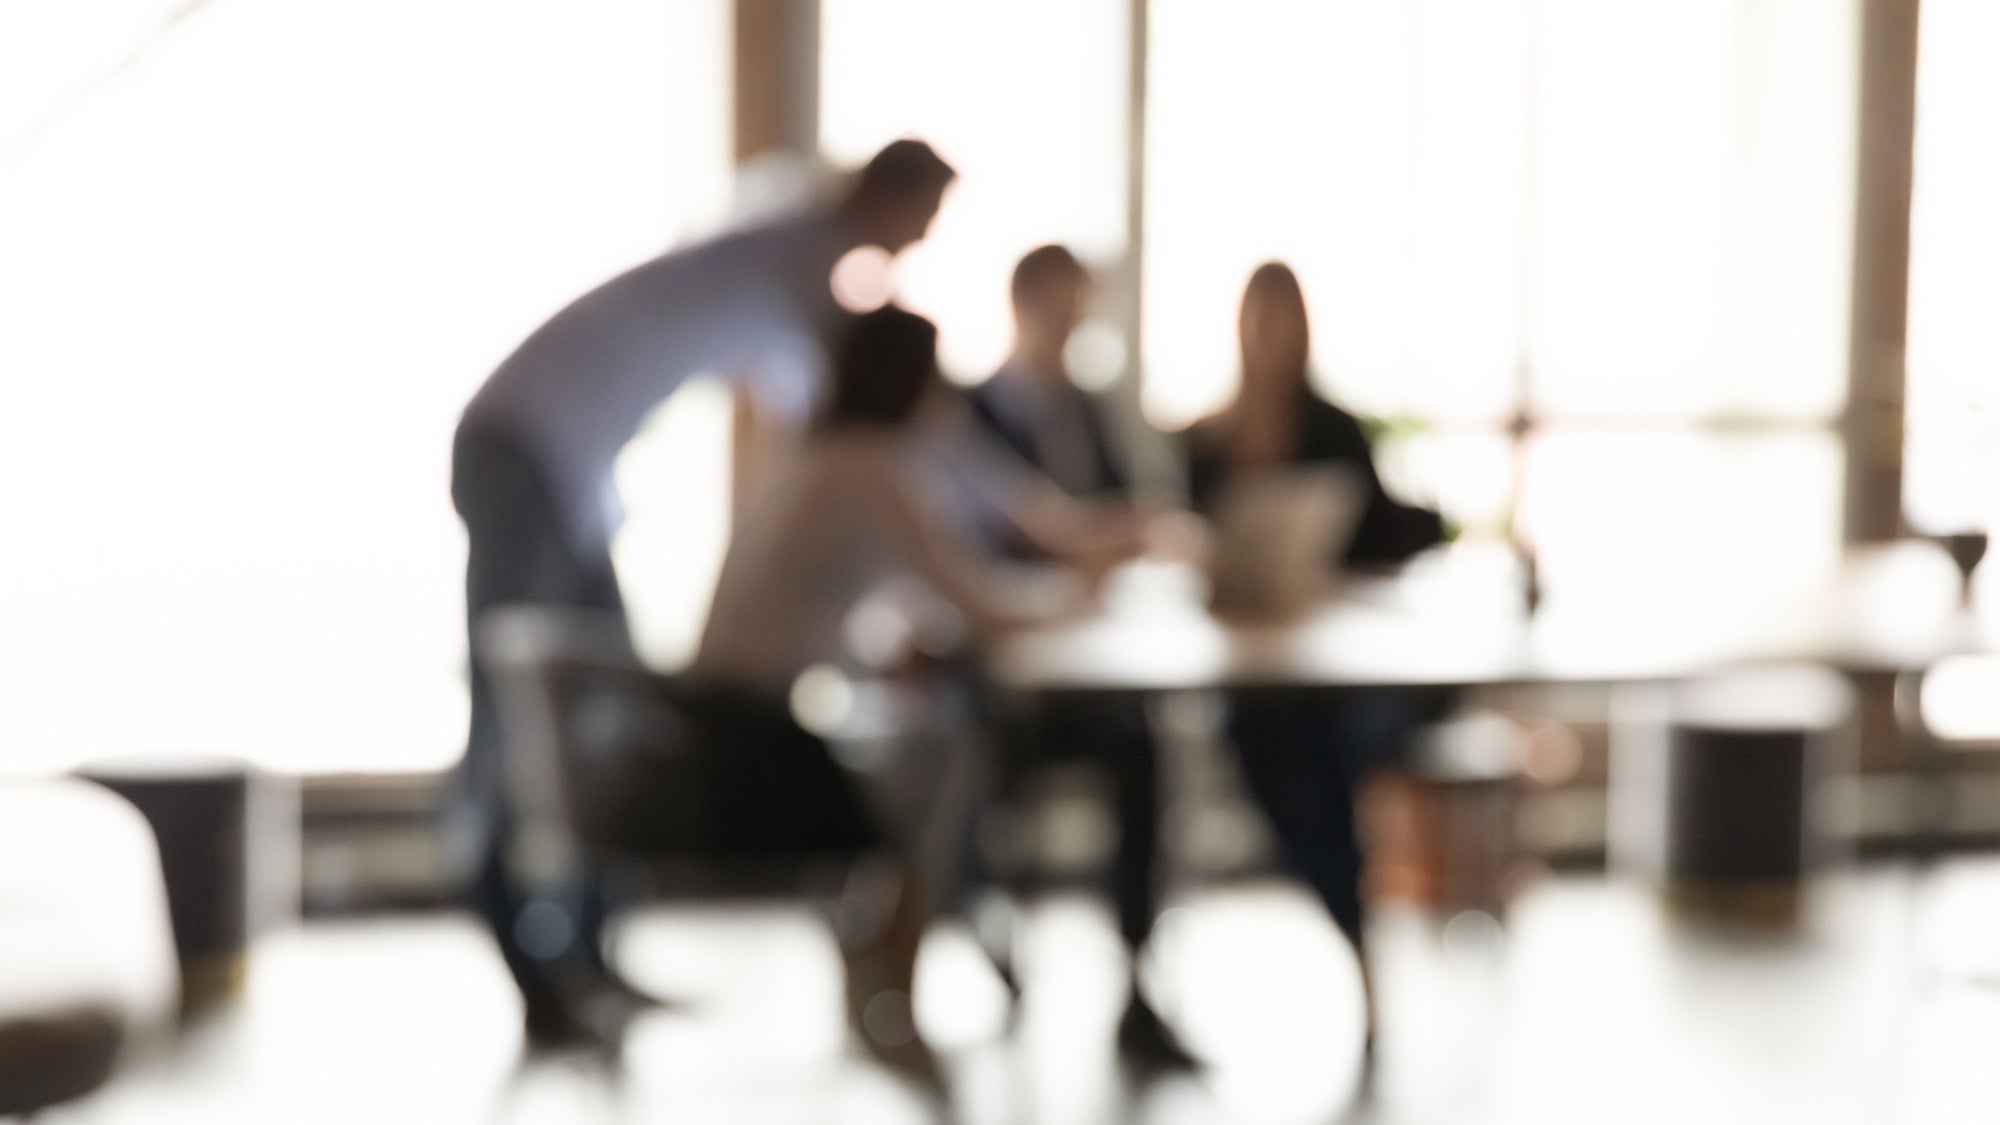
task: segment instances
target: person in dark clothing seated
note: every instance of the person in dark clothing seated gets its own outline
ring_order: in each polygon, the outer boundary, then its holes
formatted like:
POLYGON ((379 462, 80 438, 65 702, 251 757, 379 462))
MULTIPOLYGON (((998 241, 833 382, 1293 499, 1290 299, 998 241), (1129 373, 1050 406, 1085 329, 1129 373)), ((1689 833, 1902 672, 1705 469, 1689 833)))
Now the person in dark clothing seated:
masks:
MULTIPOLYGON (((1102 401, 1073 382, 1064 358, 1065 348, 1082 315, 1092 282, 1084 265, 1063 245, 1046 245, 1029 252, 1017 265, 1010 284, 1016 336, 1013 351, 998 371, 972 394, 972 415, 979 427, 1075 499, 1127 504, 1132 482, 1113 441, 1111 420, 1102 401)), ((1118 1027, 1119 1047, 1128 1061, 1147 1069, 1185 1069, 1194 1061, 1142 994, 1138 977, 1139 954, 1151 933, 1158 909, 1156 866, 1159 801, 1155 745, 1143 707, 1133 702, 1048 701, 1031 721, 1010 732, 1009 779, 1051 759, 1089 757, 1103 763, 1110 776, 1119 828, 1111 875, 1112 893, 1121 935, 1132 953, 1131 999, 1118 1027)), ((1002 530, 993 547, 1015 558, 1044 561, 1033 546, 1002 530)), ((1006 950, 991 950, 1010 977, 1006 950)))
POLYGON ((996 373, 972 392, 973 414, 1000 443, 1013 450, 1071 496, 1081 499, 1128 499, 1130 479, 1111 436, 1112 424, 1104 403, 1072 381, 1064 355, 1090 294, 1091 280, 1083 264, 1063 245, 1046 245, 1029 252, 1015 267, 1010 288, 1015 325, 1014 349, 996 373))
POLYGON ((1371 447, 1357 418, 1314 391, 1308 376, 1309 326, 1302 292, 1290 267, 1273 261, 1256 269, 1245 291, 1240 321, 1243 374, 1237 398, 1221 412, 1195 424, 1187 433, 1189 492, 1196 509, 1209 509, 1224 482, 1242 471, 1286 465, 1337 464, 1360 475, 1366 502, 1358 527, 1340 563, 1352 569, 1399 565, 1421 551, 1445 541, 1439 513, 1399 502, 1384 487, 1374 465, 1371 447))
MULTIPOLYGON (((1361 880, 1363 857, 1356 831, 1354 800, 1357 785, 1367 770, 1397 756, 1421 724, 1442 717, 1450 699, 1437 693, 1375 690, 1308 699, 1278 694, 1239 693, 1231 702, 1228 734, 1239 755, 1246 786, 1269 819, 1283 862, 1318 895, 1356 952, 1368 1001, 1366 1050, 1372 1066, 1374 1050, 1374 1005, 1365 947, 1361 880)), ((1191 427, 1186 438, 1191 501, 1198 510, 1212 511, 1229 480, 1288 465, 1335 465, 1358 475, 1366 505, 1344 555, 1328 564, 1348 568, 1381 568, 1401 563, 1445 538, 1439 514, 1394 500, 1380 481, 1365 434, 1355 417, 1315 392, 1308 377, 1309 327, 1303 293, 1291 268, 1272 261, 1254 271, 1243 297, 1240 320, 1242 376, 1238 396, 1223 411, 1191 427)))

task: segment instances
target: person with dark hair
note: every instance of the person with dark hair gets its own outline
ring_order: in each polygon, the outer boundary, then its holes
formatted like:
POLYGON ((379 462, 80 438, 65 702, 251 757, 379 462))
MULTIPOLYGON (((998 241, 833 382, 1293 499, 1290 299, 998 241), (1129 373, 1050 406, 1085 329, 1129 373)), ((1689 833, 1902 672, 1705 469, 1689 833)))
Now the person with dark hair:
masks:
MULTIPOLYGON (((1358 955, 1367 1005, 1366 1057, 1373 1066, 1376 1018, 1364 931, 1363 856, 1356 826, 1354 793, 1365 772, 1397 756, 1421 724, 1442 717, 1451 700, 1440 693, 1384 690, 1313 700, 1242 693, 1232 699, 1228 729, 1249 792, 1268 818, 1283 862, 1315 892, 1358 955)), ((1237 396, 1223 411, 1190 427, 1187 438, 1190 496, 1197 510, 1212 511, 1228 482, 1287 465, 1339 465, 1360 477, 1365 505, 1356 532, 1332 567, 1378 567, 1400 563, 1445 538, 1439 514, 1395 501, 1379 479, 1366 436, 1356 418, 1316 393, 1309 380, 1310 334, 1304 295, 1294 272, 1281 262, 1267 262, 1255 270, 1246 287, 1240 313, 1241 382, 1237 396)))
MULTIPOLYGON (((1078 608, 1080 584, 1052 571, 1033 584, 1005 580, 927 506, 920 483, 926 460, 923 417, 952 393, 937 373, 935 328, 922 318, 891 305, 858 317, 836 353, 832 392, 805 440, 782 457, 749 505, 725 557, 703 638, 686 677, 690 692, 762 697, 774 717, 802 711, 789 702, 818 678, 874 676, 882 654, 856 628, 870 599, 912 583, 947 610, 974 647, 1008 626, 1043 621, 1078 608)), ((929 917, 957 906, 957 887, 987 758, 949 682, 929 677, 905 695, 907 712, 927 718, 874 761, 848 764, 866 801, 875 811, 890 852, 859 901, 872 905, 843 932, 850 1014, 863 1044, 891 1066, 934 1083, 935 1065, 912 1029, 910 1005, 918 940, 929 917)))
POLYGON ((1397 564, 1444 539, 1439 513, 1395 501, 1379 479, 1367 437, 1356 418, 1315 391, 1309 378, 1310 327, 1302 289, 1291 267, 1274 260, 1256 268, 1245 288, 1239 324, 1243 376, 1235 399, 1227 408, 1189 429, 1189 492, 1197 507, 1209 507, 1224 480, 1237 471, 1293 463, 1335 462, 1360 474, 1366 499, 1361 521, 1340 562, 1350 568, 1397 564))
MULTIPOLYGON (((924 236, 955 173, 927 145, 903 139, 882 150, 832 203, 796 217, 742 229, 656 257, 587 292, 534 331, 492 374, 464 410, 453 447, 452 498, 468 532, 467 619, 474 637, 486 611, 514 602, 623 612, 609 549, 620 516, 611 473, 615 459, 649 411, 697 372, 727 375, 781 429, 802 428, 823 397, 821 371, 829 336, 843 322, 829 282, 835 262, 855 247, 874 244, 894 254, 924 236)), ((471 668, 471 719, 467 750, 446 802, 453 853, 466 893, 487 923, 524 998, 530 1041, 604 1035, 579 1013, 607 1007, 597 1001, 628 995, 603 966, 600 944, 604 904, 595 879, 583 872, 558 887, 525 887, 507 867, 512 824, 503 778, 500 719, 487 674, 475 656, 471 668)))
MULTIPOLYGON (((1000 368, 972 393, 972 413, 980 428, 1075 500, 1130 504, 1131 480, 1115 441, 1107 405, 1073 382, 1065 356, 1066 346, 1082 319, 1092 286, 1089 271, 1068 247, 1052 243, 1030 250, 1016 265, 1009 285, 1015 330, 1013 350, 1000 368)), ((1150 1070, 1190 1068, 1195 1061, 1143 995, 1139 972, 1140 956, 1157 916, 1159 807, 1157 749, 1143 706, 1123 700, 1047 702, 1030 721, 1012 730, 1007 765, 1016 776, 1052 759, 1086 759, 1102 763, 1110 777, 1119 831, 1109 877, 1119 928, 1131 957, 1129 1002, 1118 1028, 1119 1047, 1128 1060, 1150 1070)), ((1017 534, 1000 527, 993 548, 1016 557, 1040 561, 1046 554, 1017 534)), ((1009 950, 990 950, 1011 982, 1009 950)))
POLYGON ((997 372, 973 392, 974 413, 991 433, 1073 497, 1128 499, 1129 478, 1112 436, 1112 427, 1105 405, 1072 381, 1064 352, 1081 319, 1093 285, 1088 271, 1067 247, 1051 244, 1032 249, 1016 266, 1009 285, 1015 330, 1013 350, 997 372))
POLYGON ((895 573, 917 576, 962 615, 975 638, 1018 618, 982 573, 988 569, 976 551, 935 519, 918 484, 925 458, 921 416, 953 393, 936 370, 935 331, 929 321, 892 305, 859 316, 837 351, 830 396, 802 443, 782 455, 730 542, 691 679, 763 677, 787 683, 812 663, 834 661, 842 651, 846 615, 869 589, 895 573))
POLYGON ((895 140, 876 153, 857 175, 843 206, 856 213, 858 222, 876 232, 872 243, 894 252, 924 236, 930 223, 920 208, 910 207, 909 202, 938 198, 956 177, 956 172, 928 143, 912 138, 895 140))

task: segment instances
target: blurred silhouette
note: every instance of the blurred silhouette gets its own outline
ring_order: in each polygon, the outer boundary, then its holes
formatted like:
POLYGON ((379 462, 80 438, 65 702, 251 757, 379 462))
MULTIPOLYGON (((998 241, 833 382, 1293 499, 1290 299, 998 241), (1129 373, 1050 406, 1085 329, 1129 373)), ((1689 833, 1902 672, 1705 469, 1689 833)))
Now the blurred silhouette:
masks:
POLYGON ((974 639, 1005 626, 1048 616, 1032 606, 1036 593, 994 581, 978 552, 932 513, 920 484, 928 460, 923 433, 933 411, 948 409, 951 392, 936 370, 934 325, 892 304, 860 316, 836 354, 830 398, 803 442, 783 455, 732 538, 690 680, 759 681, 783 689, 813 664, 848 662, 849 615, 866 594, 896 575, 914 575, 960 614, 974 639))
MULTIPOLYGON (((912 578, 973 644, 1010 625, 1044 620, 1075 607, 1076 583, 1028 588, 1001 581, 967 542, 929 510, 919 485, 928 456, 922 432, 930 412, 948 403, 936 361, 936 329, 923 318, 889 305, 859 317, 836 356, 832 396, 807 439, 780 461, 750 507, 726 554, 709 620, 687 680, 694 697, 750 699, 791 741, 833 739, 857 710, 855 681, 879 678, 883 666, 913 668, 868 635, 870 598, 912 578)), ((882 1060, 932 1084, 936 1065, 916 1034, 910 1007, 918 942, 931 915, 955 905, 974 810, 986 786, 987 756, 969 724, 972 697, 936 671, 875 686, 867 752, 844 757, 890 848, 883 861, 864 873, 841 936, 847 960, 849 1014, 863 1042, 882 1060), (881 738, 882 719, 892 714, 894 735, 881 738)), ((911 615, 910 636, 927 634, 921 608, 911 615)))
POLYGON ((1198 507, 1209 507, 1224 481, 1247 470, 1291 464, 1335 463, 1360 475, 1367 499, 1359 526, 1337 563, 1356 568, 1396 565, 1443 540, 1443 523, 1437 512, 1397 502, 1381 484, 1365 432, 1355 417, 1318 394, 1309 380, 1310 330, 1302 291, 1290 267, 1273 261, 1257 268, 1245 289, 1239 324, 1242 376, 1236 399, 1221 412, 1194 425, 1188 435, 1190 494, 1198 507))
MULTIPOLYGON (((1232 699, 1227 731, 1239 755, 1246 785, 1270 821, 1283 861, 1318 894, 1360 960, 1368 1011, 1367 1052, 1373 1064, 1374 1004, 1366 953, 1361 879, 1363 859, 1355 821, 1355 788, 1368 769, 1398 755, 1421 724, 1442 715, 1450 700, 1440 693, 1376 690, 1313 698, 1243 691, 1232 699)), ((1302 289, 1290 267, 1272 261, 1255 270, 1244 292, 1239 323, 1242 368, 1239 395, 1222 412, 1191 427, 1187 437, 1191 497, 1198 508, 1210 510, 1227 484, 1285 465, 1338 465, 1359 477, 1367 495, 1359 526, 1330 566, 1384 566, 1402 562, 1444 538, 1438 514, 1396 502, 1381 485, 1366 437, 1355 417, 1316 394, 1309 380, 1310 330, 1302 289)))
MULTIPOLYGON (((1073 382, 1065 358, 1066 346, 1082 319, 1093 286, 1088 271, 1067 247, 1046 244, 1027 253, 1016 266, 1009 285, 1015 330, 1013 350, 996 373, 972 393, 974 417, 996 438, 1074 498, 1127 500, 1131 485, 1122 459, 1114 448, 1105 405, 1073 382)), ((1033 555, 1032 546, 1015 543, 1013 549, 1033 555)))
MULTIPOLYGON (((1025 254, 1013 272, 1010 289, 1015 328, 1014 348, 999 370, 972 394, 972 412, 980 427, 1075 499, 1128 502, 1132 482, 1113 444, 1105 404, 1073 382, 1064 357, 1067 343, 1081 321, 1091 289, 1089 272, 1067 247, 1046 244, 1025 254)), ((1143 996, 1138 979, 1138 953, 1151 933, 1157 910, 1159 804, 1156 749, 1143 706, 1134 700, 1046 700, 1033 717, 1011 732, 1004 790, 1028 770, 1054 758, 1095 757, 1109 769, 1119 827, 1110 879, 1120 932, 1133 956, 1130 1000, 1118 1030, 1120 1048, 1129 1060, 1150 1068, 1185 1068, 1194 1062, 1143 996)), ((1041 561, 1045 553, 1003 528, 995 548, 1018 557, 1041 561)), ((991 949, 1011 983, 1011 951, 991 949)))
MULTIPOLYGON (((467 601, 470 626, 493 607, 524 602, 623 612, 609 549, 620 516, 612 479, 613 463, 648 411, 699 372, 729 376, 783 429, 801 428, 819 400, 826 341, 842 320, 828 279, 844 253, 867 244, 895 253, 925 234, 954 173, 926 144, 903 139, 878 152, 836 202, 799 216, 736 231, 647 261, 579 298, 533 333, 489 378, 465 410, 454 442, 452 494, 468 533, 467 601)), ((618 988, 601 964, 602 893, 588 872, 563 887, 523 888, 507 871, 507 845, 512 830, 501 775, 503 733, 486 674, 474 660, 471 673, 472 712, 467 752, 448 800, 454 848, 466 891, 491 928, 524 999, 532 1039, 589 1035, 577 1017, 576 993, 618 988)))

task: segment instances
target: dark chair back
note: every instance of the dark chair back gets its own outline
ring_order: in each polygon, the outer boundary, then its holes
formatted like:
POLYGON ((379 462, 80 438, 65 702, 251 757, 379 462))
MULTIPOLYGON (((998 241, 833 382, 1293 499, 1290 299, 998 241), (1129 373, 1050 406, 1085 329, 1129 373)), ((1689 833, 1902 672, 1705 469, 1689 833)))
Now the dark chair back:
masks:
POLYGON ((648 670, 633 653, 620 621, 603 615, 539 606, 519 606, 493 611, 482 625, 480 651, 493 680, 508 733, 508 783, 529 850, 552 862, 579 848, 603 860, 780 858, 853 853, 874 839, 855 789, 820 741, 793 722, 782 698, 743 692, 692 691, 683 681, 648 670))

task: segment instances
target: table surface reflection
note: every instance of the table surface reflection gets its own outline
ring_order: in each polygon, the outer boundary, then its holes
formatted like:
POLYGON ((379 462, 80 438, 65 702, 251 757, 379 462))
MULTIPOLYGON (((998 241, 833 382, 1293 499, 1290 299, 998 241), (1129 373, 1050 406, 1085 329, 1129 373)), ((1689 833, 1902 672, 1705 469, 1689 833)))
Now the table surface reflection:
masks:
POLYGON ((1389 576, 1349 577, 1312 610, 1285 621, 1223 620, 1209 613, 1183 583, 1142 582, 1088 618, 1019 632, 993 653, 992 676, 1005 687, 1032 692, 1164 691, 1224 687, 1336 687, 1624 682, 1673 679, 1748 661, 1812 661, 1860 672, 1918 671, 1949 655, 1995 650, 1996 622, 1959 601, 1958 573, 1926 544, 1897 544, 1849 554, 1837 574, 1775 592, 1656 580, 1547 599, 1530 615, 1517 583, 1483 559, 1439 554, 1389 576))

